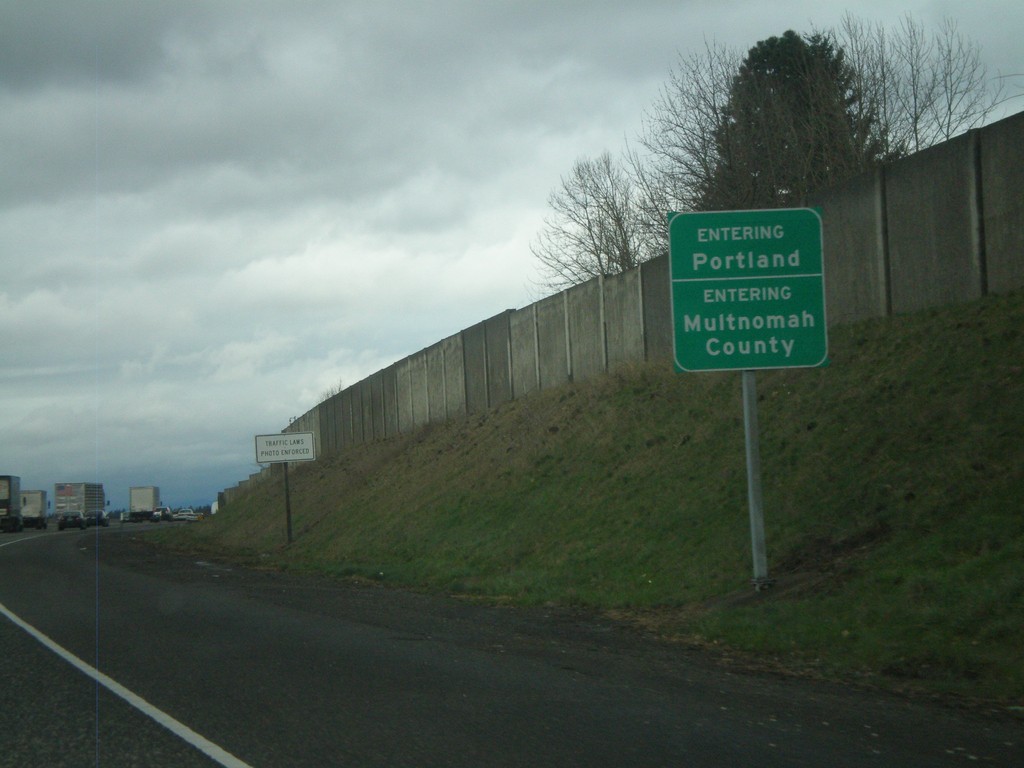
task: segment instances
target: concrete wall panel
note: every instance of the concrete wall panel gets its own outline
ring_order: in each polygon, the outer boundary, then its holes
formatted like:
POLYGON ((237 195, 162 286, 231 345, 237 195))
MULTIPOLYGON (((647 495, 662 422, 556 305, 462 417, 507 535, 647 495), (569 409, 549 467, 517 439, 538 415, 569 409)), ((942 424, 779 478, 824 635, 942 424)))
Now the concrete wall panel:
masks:
POLYGON ((322 417, 322 411, 325 409, 318 405, 313 408, 309 413, 307 423, 309 427, 305 430, 312 432, 314 436, 315 445, 318 457, 324 451, 323 432, 321 423, 322 417))
POLYGON ((365 393, 362 381, 355 383, 349 388, 350 392, 352 431, 353 445, 359 445, 372 439, 372 429, 368 424, 365 417, 364 398, 365 393))
POLYGON ((849 181, 843 185, 811 196, 808 205, 820 207, 823 221, 823 247, 827 320, 830 325, 886 315, 889 307, 884 227, 884 171, 880 168, 849 181))
POLYGON ((669 263, 667 254, 641 264, 640 270, 644 328, 645 360, 663 361, 668 365, 672 365, 673 353, 671 299, 669 283, 669 263))
POLYGON ((487 368, 487 402, 489 409, 512 399, 510 335, 510 316, 513 311, 509 310, 486 320, 484 324, 487 368))
POLYGON ((351 388, 348 388, 340 394, 337 417, 338 421, 337 430, 339 445, 341 449, 345 449, 353 445, 353 422, 351 406, 351 388))
POLYGON ((605 278, 603 282, 604 298, 604 320, 607 354, 607 365, 609 370, 622 363, 640 361, 644 360, 644 345, 640 274, 639 270, 634 269, 621 274, 605 278))
POLYGON ((359 446, 363 441, 361 410, 361 402, 358 389, 353 386, 346 390, 344 417, 347 423, 345 430, 346 437, 349 446, 359 446))
POLYGON ((399 433, 398 418, 397 369, 397 365, 392 365, 382 371, 382 396, 384 424, 384 437, 393 437, 399 433))
POLYGON ((426 374, 428 421, 432 423, 442 422, 447 418, 446 407, 446 385, 443 346, 440 342, 424 350, 426 374))
POLYGON ((357 443, 374 441, 374 425, 370 410, 370 379, 363 379, 352 384, 352 416, 354 424, 358 425, 358 431, 353 429, 352 440, 357 443))
POLYGON ((326 400, 316 407, 316 419, 319 424, 319 441, 317 444, 325 456, 333 453, 338 450, 338 446, 331 442, 331 429, 328 421, 327 414, 328 408, 327 404, 329 400, 326 400))
POLYGON ((487 364, 486 337, 484 323, 479 323, 462 331, 464 362, 464 375, 467 413, 471 414, 484 412, 488 408, 487 381, 487 364))
POLYGON ((412 404, 412 417, 414 427, 421 427, 429 423, 429 411, 426 356, 424 349, 409 357, 410 389, 412 404))
POLYGON ((978 250, 976 217, 971 215, 975 196, 974 134, 968 134, 928 149, 892 164, 886 172, 886 197, 892 308, 895 314, 979 298, 982 293, 980 254, 978 250))
POLYGON ((379 440, 385 437, 384 426, 385 420, 383 390, 383 373, 379 371, 364 380, 364 402, 365 422, 370 426, 371 432, 367 439, 379 440))
POLYGON ((445 393, 446 403, 445 407, 448 418, 457 418, 467 413, 466 402, 466 384, 464 360, 463 338, 461 334, 456 334, 445 339, 441 343, 443 354, 445 393))
POLYGON ((316 406, 303 417, 303 431, 313 432, 315 449, 318 456, 322 454, 323 450, 323 443, 321 423, 321 406, 316 406))
POLYGON ((343 426, 342 413, 342 403, 341 392, 331 397, 325 405, 325 417, 324 421, 328 426, 329 436, 325 436, 325 449, 330 453, 335 453, 341 450, 343 445, 342 438, 342 430, 343 426))
POLYGON ((986 275, 988 292, 1004 293, 1024 286, 1024 172, 1024 111, 980 130, 980 137, 982 207, 986 258, 986 275))
POLYGON ((319 420, 320 428, 317 443, 318 455, 326 456, 340 451, 336 426, 335 416, 338 408, 339 400, 335 396, 319 404, 319 420))
POLYGON ((568 339, 565 309, 565 293, 560 293, 541 300, 534 305, 537 323, 538 363, 540 387, 544 389, 558 386, 569 381, 568 339))
POLYGON ((566 290, 566 313, 569 333, 570 367, 572 379, 578 382, 607 371, 603 324, 603 309, 602 278, 595 278, 566 290))
POLYGON ((398 428, 401 433, 411 432, 415 427, 412 409, 413 396, 412 391, 411 364, 410 358, 406 358, 395 364, 396 374, 396 397, 398 409, 398 428))
POLYGON ((350 406, 350 392, 348 388, 340 393, 337 397, 338 401, 336 417, 338 421, 337 426, 337 438, 339 449, 343 450, 352 445, 350 406))
POLYGON ((345 430, 347 426, 344 411, 344 390, 333 397, 334 405, 329 410, 329 419, 331 422, 332 439, 334 450, 341 451, 346 447, 346 439, 345 430))
POLYGON ((509 316, 509 325, 512 383, 512 397, 517 399, 539 389, 538 357, 535 307, 531 306, 514 312, 509 316))

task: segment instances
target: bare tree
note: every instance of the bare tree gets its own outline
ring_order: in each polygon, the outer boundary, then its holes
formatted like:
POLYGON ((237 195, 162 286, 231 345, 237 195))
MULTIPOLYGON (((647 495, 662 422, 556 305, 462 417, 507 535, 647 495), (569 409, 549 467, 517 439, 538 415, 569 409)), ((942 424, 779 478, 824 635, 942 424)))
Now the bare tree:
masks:
POLYGON ((861 95, 861 118, 869 120, 874 141, 878 144, 882 161, 904 156, 912 144, 912 136, 907 128, 910 123, 900 118, 903 85, 901 72, 892 49, 892 36, 880 25, 872 27, 848 14, 841 23, 837 36, 851 66, 856 85, 861 95))
POLYGON ((981 58, 978 45, 964 38, 954 21, 948 19, 931 35, 908 14, 895 31, 889 32, 880 26, 870 27, 848 15, 839 27, 838 38, 856 71, 867 102, 876 113, 876 132, 885 145, 884 156, 890 158, 921 150, 983 124, 1001 102, 1003 87, 999 78, 990 79, 981 58))
POLYGON ((569 175, 562 178, 559 188, 550 193, 548 202, 552 211, 531 250, 544 268, 543 282, 547 287, 558 290, 587 280, 598 275, 606 276, 634 268, 643 260, 647 245, 643 231, 639 226, 639 214, 637 192, 628 174, 605 152, 596 159, 582 158, 576 161, 569 175))
POLYGON ((939 141, 944 141, 982 124, 991 114, 1002 98, 1002 86, 1000 80, 989 81, 987 70, 981 59, 979 45, 964 39, 953 20, 946 19, 936 36, 935 58, 932 73, 937 82, 936 97, 928 116, 934 127, 933 136, 939 141))
POLYGON ((319 402, 325 402, 328 400, 344 391, 345 387, 344 380, 340 378, 337 383, 324 390, 320 395, 319 402))
POLYGON ((801 203, 809 191, 832 185, 873 166, 923 149, 983 123, 1003 101, 1000 79, 989 79, 976 44, 965 39, 951 20, 931 35, 908 14, 894 31, 866 24, 847 14, 838 31, 816 31, 802 37, 793 32, 759 42, 744 55, 707 41, 702 52, 680 58, 651 109, 644 114, 644 124, 636 145, 626 147, 623 170, 607 153, 596 159, 580 159, 549 198, 552 213, 531 250, 546 269, 546 284, 556 289, 634 267, 638 262, 668 252, 666 214, 675 211, 774 207, 801 203))
POLYGON ((680 58, 650 111, 646 113, 640 144, 647 152, 644 158, 634 152, 630 157, 634 177, 643 193, 643 205, 647 221, 663 229, 665 213, 670 210, 692 210, 698 207, 701 189, 709 185, 717 166, 719 150, 716 138, 724 128, 731 85, 741 62, 741 56, 733 50, 706 42, 703 53, 680 58))
POLYGON ((644 127, 636 146, 627 146, 625 157, 638 197, 640 217, 639 226, 644 233, 650 257, 668 253, 666 214, 671 211, 693 210, 697 208, 701 188, 713 177, 717 160, 716 134, 723 125, 731 82, 742 59, 738 52, 706 41, 702 52, 680 57, 654 104, 644 115, 644 127))

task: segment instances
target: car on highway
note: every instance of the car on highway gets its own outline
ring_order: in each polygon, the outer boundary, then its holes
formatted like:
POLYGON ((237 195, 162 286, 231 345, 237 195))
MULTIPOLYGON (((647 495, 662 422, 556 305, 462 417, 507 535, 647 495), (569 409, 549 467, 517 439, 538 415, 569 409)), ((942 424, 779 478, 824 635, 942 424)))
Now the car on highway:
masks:
POLYGON ((61 530, 72 527, 81 529, 85 529, 86 525, 85 515, 81 512, 64 512, 58 515, 58 529, 61 530))
POLYGON ((183 508, 173 513, 173 519, 180 521, 196 521, 199 519, 197 514, 190 508, 183 508))
POLYGON ((84 516, 85 526, 98 526, 107 527, 109 524, 109 519, 103 511, 98 511, 96 512, 91 512, 84 516))
POLYGON ((171 508, 164 506, 154 509, 150 519, 154 522, 169 521, 173 519, 171 508))

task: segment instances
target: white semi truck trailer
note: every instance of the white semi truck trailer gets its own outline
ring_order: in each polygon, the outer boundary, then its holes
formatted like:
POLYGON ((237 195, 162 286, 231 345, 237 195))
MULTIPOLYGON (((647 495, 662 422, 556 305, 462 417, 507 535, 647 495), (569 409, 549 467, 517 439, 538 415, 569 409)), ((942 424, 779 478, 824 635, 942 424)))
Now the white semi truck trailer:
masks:
POLYGON ((0 480, 0 530, 7 532, 20 532, 23 528, 21 508, 20 476, 1 475, 0 480))
POLYGON ((33 527, 39 529, 46 529, 48 506, 46 491, 38 490, 21 490, 21 504, 22 520, 24 527, 33 527))
POLYGON ((155 486, 130 487, 129 510, 128 522, 135 522, 151 520, 155 510, 161 506, 159 488, 155 486))

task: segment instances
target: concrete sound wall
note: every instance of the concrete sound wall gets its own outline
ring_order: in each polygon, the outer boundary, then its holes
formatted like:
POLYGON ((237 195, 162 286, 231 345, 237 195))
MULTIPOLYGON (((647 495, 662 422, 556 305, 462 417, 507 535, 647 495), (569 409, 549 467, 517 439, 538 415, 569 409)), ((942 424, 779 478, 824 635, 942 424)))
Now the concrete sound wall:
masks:
POLYGON ((881 168, 809 198, 808 205, 821 208, 823 228, 826 316, 829 324, 845 323, 887 314, 889 306, 889 282, 884 233, 884 175, 881 168))
POLYGON ((536 304, 526 308, 512 312, 509 317, 510 348, 512 380, 512 398, 518 399, 540 388, 538 349, 536 304))
POLYGON ((605 337, 606 365, 609 370, 622 363, 644 360, 644 331, 641 280, 641 272, 635 269, 621 274, 604 278, 603 285, 604 333, 605 337))
POLYGON ((379 371, 364 381, 364 396, 363 400, 364 414, 364 422, 368 427, 373 440, 379 440, 385 438, 384 419, 383 390, 383 372, 379 371))
POLYGON ((415 428, 412 416, 412 402, 410 368, 410 361, 408 357, 395 364, 396 376, 396 401, 398 428, 400 433, 407 433, 415 428))
POLYGON ((986 276, 987 290, 994 293, 1003 293, 1024 286, 1024 178, 1024 113, 1023 112, 980 130, 981 202, 986 264, 986 276))
POLYGON ((642 321, 644 332, 644 360, 671 360, 673 353, 673 340, 671 302, 669 284, 669 263, 667 253, 643 264, 639 267, 642 302, 642 321))
POLYGON ((341 415, 344 392, 335 395, 319 404, 315 409, 318 410, 321 427, 321 440, 317 445, 318 453, 328 453, 344 448, 343 430, 346 425, 341 415))
POLYGON ((444 421, 447 417, 447 409, 445 389, 445 377, 444 352, 442 343, 438 342, 424 351, 426 369, 427 411, 428 421, 432 423, 444 421))
POLYGON ((358 413, 354 415, 354 419, 359 426, 361 433, 360 443, 371 442, 374 438, 371 408, 371 377, 363 380, 352 386, 356 396, 353 401, 354 408, 358 402, 358 413))
POLYGON ((341 441, 343 446, 347 448, 360 444, 363 438, 362 432, 361 411, 359 404, 359 392, 351 387, 342 392, 341 407, 338 416, 341 420, 341 441))
POLYGON ((382 371, 382 405, 384 412, 383 417, 384 435, 389 438, 400 434, 398 418, 398 396, 397 375, 398 367, 396 363, 382 371))
POLYGON ((982 273, 976 204, 978 197, 976 181, 977 134, 972 132, 893 163, 885 172, 886 220, 893 313, 903 313, 954 302, 970 301, 983 295, 982 273))
POLYGON ((512 399, 510 317, 514 310, 508 310, 485 321, 483 325, 484 333, 486 374, 487 407, 492 408, 512 399))
POLYGON ((411 403, 412 427, 419 428, 429 423, 429 400, 427 374, 427 355, 424 349, 409 357, 409 392, 411 403))
POLYGON ((444 387, 445 411, 447 418, 455 418, 466 415, 466 381, 464 359, 464 345, 462 333, 449 337, 441 342, 443 355, 444 371, 444 387))
MULTIPOLYGON (((831 325, 974 299, 991 292, 1004 292, 1024 287, 1024 112, 891 164, 810 197, 805 204, 822 208, 827 316, 831 325)), ((321 455, 413 430, 431 422, 477 413, 530 393, 598 375, 624 362, 647 360, 672 363, 672 328, 667 256, 661 256, 623 274, 596 278, 518 310, 508 310, 453 335, 332 396, 292 422, 284 431, 314 431, 321 455)))
POLYGON ((462 331, 466 412, 470 414, 482 412, 487 409, 487 361, 485 323, 482 322, 462 331))
POLYGON ((581 381, 606 371, 603 310, 602 278, 595 278, 585 283, 569 288, 566 292, 566 317, 569 339, 570 377, 575 381, 581 381))
POLYGON ((543 299, 533 305, 535 310, 538 354, 538 371, 540 388, 545 389, 561 385, 570 379, 569 344, 566 317, 566 300, 567 294, 563 292, 543 299))

